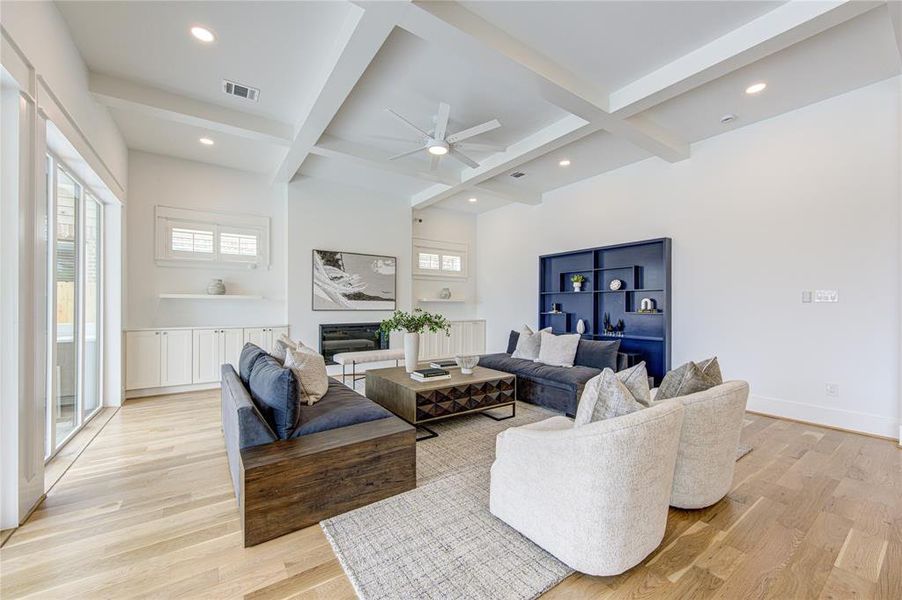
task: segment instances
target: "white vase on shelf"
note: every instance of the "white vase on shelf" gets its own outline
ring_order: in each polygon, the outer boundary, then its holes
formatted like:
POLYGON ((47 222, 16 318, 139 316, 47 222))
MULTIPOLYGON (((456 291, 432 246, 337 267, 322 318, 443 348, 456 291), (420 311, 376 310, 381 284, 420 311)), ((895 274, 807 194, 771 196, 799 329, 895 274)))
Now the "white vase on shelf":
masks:
POLYGON ((574 292, 580 292, 582 287, 582 282, 572 282, 574 292))
POLYGON ((586 330, 585 324, 584 320, 580 319, 579 319, 577 323, 576 329, 579 334, 584 334, 586 330))
POLYGON ((211 279, 207 287, 206 291, 208 295, 223 295, 227 292, 222 279, 211 279))
POLYGON ((404 346, 405 368, 408 373, 410 373, 416 370, 418 364, 420 333, 404 332, 404 346))

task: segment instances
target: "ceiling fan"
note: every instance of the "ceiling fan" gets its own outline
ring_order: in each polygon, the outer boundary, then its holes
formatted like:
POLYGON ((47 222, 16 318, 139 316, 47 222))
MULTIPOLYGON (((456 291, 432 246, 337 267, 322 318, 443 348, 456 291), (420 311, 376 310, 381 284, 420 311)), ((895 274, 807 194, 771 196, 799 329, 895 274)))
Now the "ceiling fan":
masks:
POLYGON ((439 104, 438 113, 434 116, 435 128, 429 131, 425 131, 393 110, 386 107, 386 111, 402 123, 420 135, 422 139, 422 145, 415 149, 392 156, 389 160, 393 160, 425 151, 432 155, 431 170, 435 170, 441 157, 447 155, 470 167, 475 168, 479 166, 477 162, 461 151, 461 149, 469 149, 487 151, 502 151, 507 148, 499 146, 466 142, 470 138, 493 130, 501 126, 497 118, 449 135, 447 131, 450 113, 450 105, 443 102, 439 104))

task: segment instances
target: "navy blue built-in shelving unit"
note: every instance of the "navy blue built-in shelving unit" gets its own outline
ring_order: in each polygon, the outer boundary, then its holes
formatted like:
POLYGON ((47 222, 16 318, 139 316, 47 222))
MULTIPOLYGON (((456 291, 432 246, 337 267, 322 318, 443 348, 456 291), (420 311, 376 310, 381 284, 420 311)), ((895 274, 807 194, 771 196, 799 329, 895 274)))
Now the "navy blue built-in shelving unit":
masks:
POLYGON ((586 327, 583 337, 589 339, 621 339, 620 352, 639 354, 646 363, 649 375, 658 383, 671 366, 671 238, 660 238, 651 240, 593 248, 541 256, 539 260, 539 324, 541 328, 551 327, 555 333, 576 333, 577 323, 582 318, 586 327), (609 314, 612 324, 622 319, 626 325, 621 336, 604 333, 602 324, 605 312, 609 314), (586 279, 580 292, 574 292, 569 278, 575 274, 583 274, 586 279), (655 301, 656 313, 638 312, 643 298, 655 301), (610 290, 612 279, 619 279, 624 284, 620 290, 610 290), (552 311, 552 304, 561 305, 559 314, 552 311))

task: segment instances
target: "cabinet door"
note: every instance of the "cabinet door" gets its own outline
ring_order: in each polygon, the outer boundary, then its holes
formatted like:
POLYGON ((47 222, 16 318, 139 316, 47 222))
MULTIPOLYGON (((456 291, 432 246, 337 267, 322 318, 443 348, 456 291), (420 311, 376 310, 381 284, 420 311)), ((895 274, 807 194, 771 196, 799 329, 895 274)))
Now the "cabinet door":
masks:
POLYGON ((138 331, 126 333, 126 390, 156 387, 160 387, 161 375, 161 344, 159 331, 138 331))
POLYGON ((272 344, 282 335, 289 336, 289 331, 287 327, 277 327, 269 329, 271 330, 272 344))
POLYGON ((161 386, 186 385, 192 383, 192 330, 167 330, 160 332, 161 352, 161 386))
POLYGON ((244 343, 252 343, 264 350, 269 352, 272 346, 272 333, 270 328, 246 328, 243 330, 244 334, 244 343))
POLYGON ((192 380, 194 384, 214 382, 220 379, 220 368, 221 338, 219 329, 195 329, 193 333, 193 359, 192 380))
POLYGON ((244 344, 244 336, 243 329, 237 328, 220 330, 221 347, 220 359, 220 363, 227 363, 232 364, 237 372, 239 368, 239 362, 240 354, 244 344))

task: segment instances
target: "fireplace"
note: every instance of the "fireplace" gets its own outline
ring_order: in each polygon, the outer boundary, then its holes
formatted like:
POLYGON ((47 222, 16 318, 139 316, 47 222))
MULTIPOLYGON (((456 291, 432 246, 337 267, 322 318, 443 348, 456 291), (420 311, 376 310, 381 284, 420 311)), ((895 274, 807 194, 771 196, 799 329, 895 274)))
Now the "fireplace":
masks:
POLYGON ((336 364, 331 358, 337 353, 375 350, 388 348, 388 337, 382 334, 379 329, 379 323, 336 323, 336 324, 320 324, 320 352, 324 357, 327 365, 336 364))

